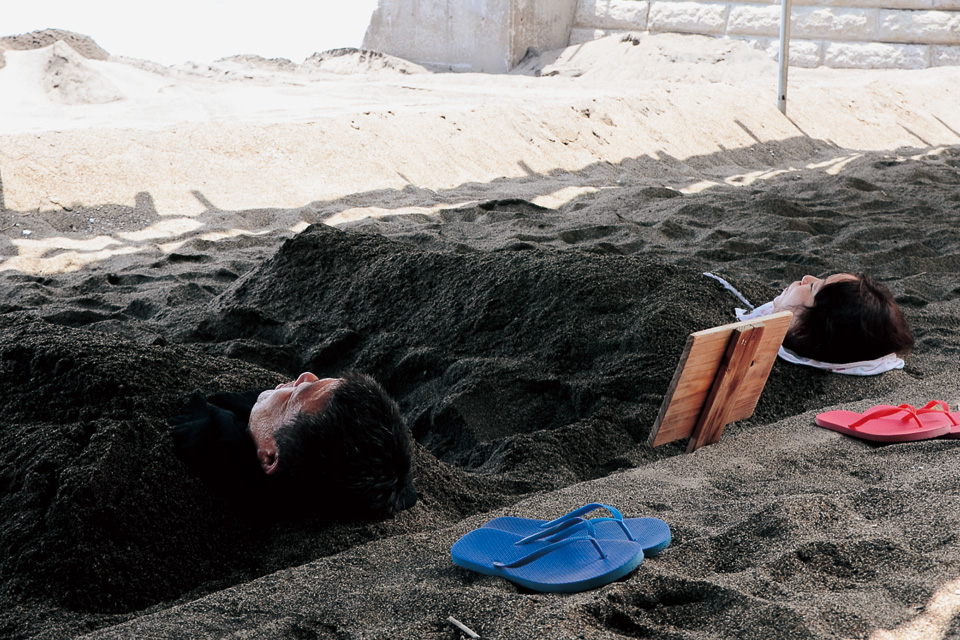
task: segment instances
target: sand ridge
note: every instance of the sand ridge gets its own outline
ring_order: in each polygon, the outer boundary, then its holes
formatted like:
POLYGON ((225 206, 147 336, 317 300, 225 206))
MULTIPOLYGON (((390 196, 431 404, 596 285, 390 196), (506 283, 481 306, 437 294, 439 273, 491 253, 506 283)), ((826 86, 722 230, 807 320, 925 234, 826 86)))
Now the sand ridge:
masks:
MULTIPOLYGON (((529 60, 526 75, 400 73, 400 61, 372 71, 360 51, 328 58, 355 73, 314 73, 307 62, 292 70, 277 62, 229 59, 219 63, 168 68, 120 58, 101 60, 67 56, 124 97, 104 104, 63 104, 44 96, 44 70, 56 56, 52 47, 7 52, 8 64, 1 74, 0 186, 4 235, 31 243, 52 236, 54 245, 102 235, 119 250, 135 250, 96 210, 129 210, 148 198, 156 213, 141 220, 139 230, 155 244, 172 248, 185 238, 230 233, 291 233, 335 210, 347 218, 475 203, 486 199, 519 197, 555 208, 579 192, 636 183, 696 190, 727 181, 750 180, 819 163, 843 163, 855 151, 948 145, 960 143, 956 67, 912 72, 850 72, 793 70, 788 119, 774 108, 772 66, 742 44, 666 34, 633 42, 617 36, 529 60), (277 214, 252 225, 242 211, 272 209, 277 214), (547 69, 578 77, 535 75, 547 69), (27 229, 32 238, 16 238, 27 229)), ((17 263, 16 268, 38 273, 84 265, 80 257, 76 264, 17 263)))

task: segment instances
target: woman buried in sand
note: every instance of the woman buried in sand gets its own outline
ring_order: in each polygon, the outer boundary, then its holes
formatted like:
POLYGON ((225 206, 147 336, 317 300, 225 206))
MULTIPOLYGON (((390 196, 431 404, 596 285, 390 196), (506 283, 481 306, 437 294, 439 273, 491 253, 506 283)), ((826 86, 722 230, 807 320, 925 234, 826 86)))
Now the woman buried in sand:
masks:
MULTIPOLYGON (((897 354, 905 355, 913 348, 913 337, 889 289, 864 274, 837 273, 823 278, 807 275, 789 285, 772 301, 749 310, 735 309, 738 320, 749 320, 781 311, 789 311, 795 314, 779 352, 781 358, 793 363, 851 375, 873 375, 904 367, 904 362, 897 354)), ((722 278, 706 272, 709 277, 716 279, 745 303, 750 304, 740 293, 722 278)))
POLYGON ((788 310, 795 314, 783 344, 784 348, 803 358, 821 362, 842 364, 877 360, 909 352, 913 345, 913 337, 889 289, 863 274, 838 273, 822 279, 808 275, 792 283, 770 303, 745 316, 766 315, 758 311, 766 307, 766 313, 788 310))

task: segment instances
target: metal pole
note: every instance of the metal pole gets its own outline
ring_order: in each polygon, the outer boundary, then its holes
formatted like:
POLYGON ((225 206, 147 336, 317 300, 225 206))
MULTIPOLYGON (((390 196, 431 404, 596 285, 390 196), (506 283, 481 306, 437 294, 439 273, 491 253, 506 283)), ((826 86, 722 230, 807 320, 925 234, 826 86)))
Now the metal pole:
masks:
POLYGON ((778 95, 777 104, 778 108, 782 113, 786 113, 787 78, 788 74, 789 54, 790 24, 790 17, 792 0, 781 0, 781 22, 779 52, 779 62, 778 95))

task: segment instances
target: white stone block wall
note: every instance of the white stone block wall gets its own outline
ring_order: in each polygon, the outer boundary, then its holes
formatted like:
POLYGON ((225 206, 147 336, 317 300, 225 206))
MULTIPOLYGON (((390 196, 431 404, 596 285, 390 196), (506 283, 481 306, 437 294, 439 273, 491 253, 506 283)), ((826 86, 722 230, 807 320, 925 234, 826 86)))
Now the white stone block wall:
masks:
POLYGON ((574 27, 581 25, 599 29, 627 30, 635 29, 637 24, 647 24, 649 4, 646 0, 632 0, 628 2, 607 3, 602 0, 578 0, 574 21, 574 27))
POLYGON ((725 34, 733 36, 766 36, 774 32, 779 32, 779 28, 781 13, 780 6, 756 4, 758 5, 739 4, 731 8, 725 34))
MULTIPOLYGON (((920 68, 932 66, 960 65, 960 0, 793 0, 789 64, 804 67, 871 68, 920 68)), ((619 31, 694 33, 743 40, 777 58, 779 49, 780 0, 578 0, 569 44, 579 44, 619 31)))
POLYGON ((960 11, 904 11, 882 10, 878 14, 879 40, 886 42, 903 42, 916 43, 921 42, 933 44, 960 44, 960 11))
POLYGON ((677 0, 667 1, 658 0, 652 2, 648 14, 647 29, 652 32, 675 32, 705 34, 715 34, 724 30, 727 21, 730 5, 726 3, 714 2, 702 2, 677 0))

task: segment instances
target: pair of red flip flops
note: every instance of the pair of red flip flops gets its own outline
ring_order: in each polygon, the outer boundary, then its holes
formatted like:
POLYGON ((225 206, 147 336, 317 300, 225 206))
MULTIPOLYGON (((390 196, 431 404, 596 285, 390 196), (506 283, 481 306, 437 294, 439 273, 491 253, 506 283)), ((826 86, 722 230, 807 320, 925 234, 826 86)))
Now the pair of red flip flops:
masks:
POLYGON ((898 406, 878 405, 861 414, 852 411, 840 410, 829 411, 816 416, 816 425, 851 436, 867 440, 882 442, 903 442, 929 439, 939 437, 960 438, 960 412, 951 413, 948 404, 942 401, 932 401, 918 409, 906 403, 898 406))

